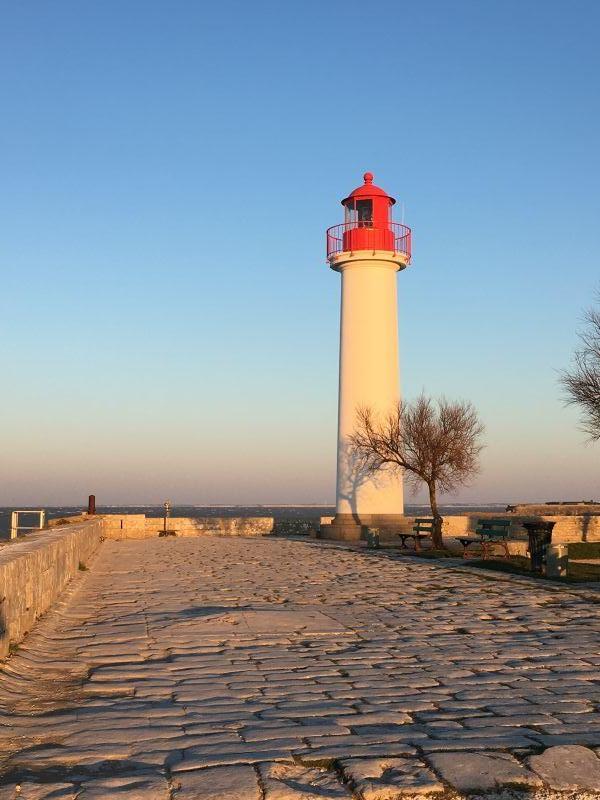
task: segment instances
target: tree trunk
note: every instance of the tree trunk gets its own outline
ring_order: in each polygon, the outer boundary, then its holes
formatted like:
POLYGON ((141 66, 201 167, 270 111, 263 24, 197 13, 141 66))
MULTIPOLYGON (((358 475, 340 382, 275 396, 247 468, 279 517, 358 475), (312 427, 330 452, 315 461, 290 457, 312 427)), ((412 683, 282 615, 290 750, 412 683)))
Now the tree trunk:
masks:
POLYGON ((434 480, 428 484, 430 505, 434 522, 433 524, 432 539, 432 545, 434 549, 445 549, 442 538, 442 529, 443 519, 439 512, 437 503, 436 490, 436 486, 434 480))

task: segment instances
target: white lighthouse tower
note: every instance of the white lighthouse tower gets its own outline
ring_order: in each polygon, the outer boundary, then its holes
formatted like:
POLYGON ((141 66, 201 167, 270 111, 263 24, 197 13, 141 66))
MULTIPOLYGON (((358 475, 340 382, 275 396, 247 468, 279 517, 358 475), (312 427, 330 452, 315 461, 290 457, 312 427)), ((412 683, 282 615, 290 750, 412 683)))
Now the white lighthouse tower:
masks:
POLYGON ((361 527, 370 525, 384 527, 400 524, 403 517, 403 494, 401 480, 383 471, 375 476, 362 475, 350 452, 348 438, 355 429, 357 408, 365 405, 382 414, 389 412, 400 397, 396 274, 411 262, 411 230, 404 225, 392 221, 393 198, 373 183, 373 174, 366 172, 363 184, 342 201, 345 211, 345 222, 327 230, 327 258, 332 269, 341 273, 341 304, 336 514, 328 535, 340 539, 356 539, 361 537, 361 527))

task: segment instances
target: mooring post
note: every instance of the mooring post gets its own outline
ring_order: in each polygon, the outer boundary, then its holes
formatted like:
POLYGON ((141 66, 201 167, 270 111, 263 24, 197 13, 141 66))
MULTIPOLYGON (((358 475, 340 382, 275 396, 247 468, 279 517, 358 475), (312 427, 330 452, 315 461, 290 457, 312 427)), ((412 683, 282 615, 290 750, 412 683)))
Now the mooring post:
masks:
POLYGON ((91 516, 96 514, 96 510, 95 495, 89 495, 88 502, 88 507, 87 514, 91 516))

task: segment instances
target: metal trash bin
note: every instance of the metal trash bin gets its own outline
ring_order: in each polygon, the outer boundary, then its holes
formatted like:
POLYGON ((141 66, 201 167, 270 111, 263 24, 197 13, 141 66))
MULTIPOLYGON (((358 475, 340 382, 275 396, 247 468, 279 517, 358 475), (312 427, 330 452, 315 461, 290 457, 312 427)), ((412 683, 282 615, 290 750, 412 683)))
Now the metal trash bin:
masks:
POLYGON ((523 527, 527 530, 529 542, 529 550, 531 565, 531 571, 538 574, 542 574, 544 567, 547 547, 551 544, 552 536, 552 532, 555 522, 543 521, 523 522, 523 527))

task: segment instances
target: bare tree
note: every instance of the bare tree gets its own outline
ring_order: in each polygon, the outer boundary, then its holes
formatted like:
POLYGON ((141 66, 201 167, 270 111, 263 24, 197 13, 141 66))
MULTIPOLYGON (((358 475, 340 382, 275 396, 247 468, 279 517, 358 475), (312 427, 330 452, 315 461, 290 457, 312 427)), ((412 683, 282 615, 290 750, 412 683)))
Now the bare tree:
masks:
POLYGON ((399 480, 403 470, 414 489, 424 482, 428 488, 430 505, 434 520, 432 542, 435 548, 443 549, 442 532, 443 519, 438 508, 438 491, 453 491, 465 484, 479 471, 479 454, 483 446, 480 441, 484 428, 471 402, 451 402, 443 398, 435 401, 421 394, 413 403, 401 402, 381 419, 368 407, 358 408, 356 429, 350 440, 354 455, 371 474, 383 469, 396 470, 399 480))
POLYGON ((573 364, 570 370, 566 370, 561 374, 560 381, 566 392, 566 403, 578 406, 583 416, 582 427, 592 441, 600 441, 600 310, 593 308, 586 312, 585 317, 586 327, 579 335, 581 345, 574 353, 573 364))

